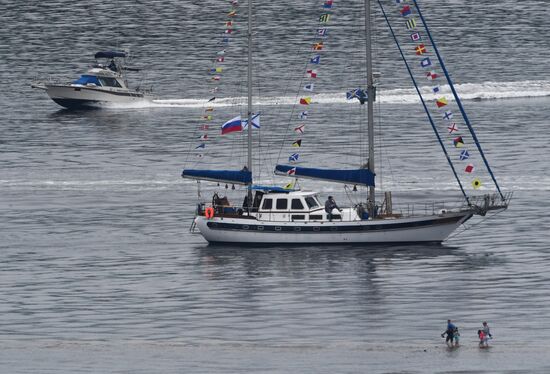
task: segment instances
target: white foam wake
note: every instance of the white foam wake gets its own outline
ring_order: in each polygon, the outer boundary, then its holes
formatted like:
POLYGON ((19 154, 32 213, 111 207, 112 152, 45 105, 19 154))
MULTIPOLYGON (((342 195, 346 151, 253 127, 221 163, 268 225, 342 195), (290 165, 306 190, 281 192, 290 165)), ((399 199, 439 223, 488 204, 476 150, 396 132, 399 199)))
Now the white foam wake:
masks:
MULTIPOLYGON (((535 81, 501 82, 466 83, 454 85, 462 100, 484 100, 541 97, 550 96, 550 81, 539 80, 535 81)), ((220 98, 208 103, 208 98, 186 99, 157 99, 147 102, 136 103, 123 107, 140 108, 161 108, 166 107, 201 108, 206 105, 217 107, 240 105, 246 105, 246 97, 230 97, 228 98, 220 98)), ((400 88, 384 91, 379 89, 378 98, 379 103, 400 104, 419 103, 419 98, 414 88, 400 88)), ((329 104, 357 103, 355 100, 347 100, 344 92, 330 92, 311 95, 312 103, 329 104)), ((293 105, 298 99, 294 96, 281 96, 279 97, 266 97, 256 98, 253 104, 262 106, 293 105)), ((421 93, 428 99, 433 99, 432 86, 421 86, 421 93)), ((441 87, 440 95, 445 95, 447 99, 453 100, 449 86, 445 85, 441 87)))

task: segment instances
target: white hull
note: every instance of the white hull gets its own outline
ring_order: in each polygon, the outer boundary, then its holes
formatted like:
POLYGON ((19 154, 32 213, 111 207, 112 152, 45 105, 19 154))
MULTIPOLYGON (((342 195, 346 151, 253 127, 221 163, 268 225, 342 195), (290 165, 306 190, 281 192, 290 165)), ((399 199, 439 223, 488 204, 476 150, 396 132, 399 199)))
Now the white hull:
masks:
POLYGON ((145 102, 150 99, 142 93, 124 89, 118 89, 98 87, 92 87, 73 85, 45 85, 46 91, 50 98, 58 104, 67 108, 90 107, 96 107, 107 106, 111 104, 133 104, 141 102, 145 102))
POLYGON ((359 221, 307 222, 283 222, 263 221, 247 218, 232 218, 216 217, 209 219, 199 215, 195 219, 196 226, 207 242, 275 244, 331 244, 354 243, 404 243, 427 242, 442 242, 463 223, 473 215, 471 211, 462 211, 429 216, 389 219, 382 219, 359 221))

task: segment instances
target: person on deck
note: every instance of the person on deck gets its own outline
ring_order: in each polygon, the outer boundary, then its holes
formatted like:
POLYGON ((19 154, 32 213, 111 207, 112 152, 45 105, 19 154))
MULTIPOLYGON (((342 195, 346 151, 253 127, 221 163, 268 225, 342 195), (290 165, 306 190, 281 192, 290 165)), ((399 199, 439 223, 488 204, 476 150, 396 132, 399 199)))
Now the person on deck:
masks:
POLYGON ((115 59, 111 59, 110 64, 108 66, 109 69, 115 72, 119 71, 118 70, 117 66, 114 60, 115 59))
POLYGON ((328 198, 325 203, 325 212, 327 213, 327 217, 329 221, 332 221, 332 213, 333 209, 337 209, 340 211, 342 211, 343 210, 339 208, 336 203, 332 196, 328 196, 328 198))
POLYGON ((447 335, 446 340, 446 344, 451 347, 453 346, 454 336, 454 334, 456 327, 451 321, 449 318, 446 330, 441 334, 441 337, 445 337, 445 333, 447 335))

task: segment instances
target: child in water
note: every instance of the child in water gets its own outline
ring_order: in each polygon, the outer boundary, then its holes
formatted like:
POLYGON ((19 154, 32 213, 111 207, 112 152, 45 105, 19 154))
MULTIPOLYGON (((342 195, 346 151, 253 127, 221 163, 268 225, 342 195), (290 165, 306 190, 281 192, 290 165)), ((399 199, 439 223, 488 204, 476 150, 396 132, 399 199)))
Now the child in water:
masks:
POLYGON ((479 345, 481 348, 486 347, 487 343, 487 338, 483 330, 478 330, 479 344, 479 345))
POLYGON ((460 335, 457 327, 455 327, 454 332, 454 344, 455 346, 459 346, 460 335))

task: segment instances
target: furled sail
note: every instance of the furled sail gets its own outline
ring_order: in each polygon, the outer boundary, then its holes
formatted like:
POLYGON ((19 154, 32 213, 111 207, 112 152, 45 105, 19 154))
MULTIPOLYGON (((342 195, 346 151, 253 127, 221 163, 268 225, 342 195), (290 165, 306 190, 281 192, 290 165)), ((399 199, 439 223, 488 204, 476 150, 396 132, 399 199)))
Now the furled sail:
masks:
POLYGON ((247 185, 252 183, 252 175, 250 171, 246 170, 211 170, 189 169, 184 169, 182 173, 182 177, 184 178, 202 180, 206 180, 218 182, 238 184, 247 185))
POLYGON ((284 175, 302 178, 308 178, 343 183, 356 184, 370 186, 375 186, 375 175, 369 169, 352 169, 348 170, 336 169, 326 169, 312 168, 296 167, 288 165, 276 165, 275 174, 284 175))

